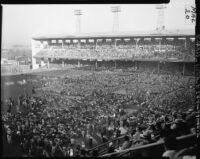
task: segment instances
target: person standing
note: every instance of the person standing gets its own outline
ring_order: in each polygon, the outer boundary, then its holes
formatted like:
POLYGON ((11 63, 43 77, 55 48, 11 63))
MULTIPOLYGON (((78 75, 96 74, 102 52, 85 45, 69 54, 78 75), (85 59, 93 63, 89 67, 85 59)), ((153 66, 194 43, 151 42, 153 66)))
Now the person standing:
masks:
POLYGON ((8 102, 8 108, 7 112, 10 113, 11 113, 12 107, 12 103, 10 99, 8 102))
POLYGON ((20 100, 20 96, 18 96, 17 104, 16 109, 17 112, 20 112, 20 107, 21 101, 20 100))
POLYGON ((64 146, 63 145, 62 150, 63 157, 68 157, 69 155, 67 149, 67 148, 68 147, 64 146))
POLYGON ((7 142, 10 144, 12 144, 12 138, 11 134, 11 130, 8 126, 7 131, 7 142))

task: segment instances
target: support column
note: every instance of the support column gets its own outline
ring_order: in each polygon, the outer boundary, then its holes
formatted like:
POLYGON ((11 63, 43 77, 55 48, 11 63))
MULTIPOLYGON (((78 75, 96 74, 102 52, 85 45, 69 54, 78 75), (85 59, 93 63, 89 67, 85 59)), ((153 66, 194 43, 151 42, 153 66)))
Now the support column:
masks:
MULTIPOLYGON (((140 40, 140 38, 133 38, 135 39, 132 39, 136 41, 135 45, 135 49, 137 56, 138 54, 138 43, 140 40)), ((134 56, 135 56, 135 55, 134 54, 134 56)))
POLYGON ((81 42, 79 38, 78 40, 78 47, 80 50, 81 47, 81 43, 80 45, 81 42))
POLYGON ((158 60, 158 75, 160 72, 160 62, 158 60))
POLYGON ((137 61, 135 61, 134 67, 135 65, 135 70, 137 70, 137 61))
POLYGON ((117 64, 115 59, 115 70, 117 68, 117 64))
POLYGON ((80 61, 78 59, 78 67, 80 67, 80 61))
POLYGON ((162 39, 160 40, 159 41, 159 54, 161 51, 161 43, 162 39))
POLYGON ((139 70, 139 63, 140 62, 136 61, 136 70, 139 70))
POLYGON ((136 65, 136 61, 134 61, 134 71, 138 70, 137 69, 136 65))
POLYGON ((187 43, 189 42, 189 38, 186 37, 184 45, 185 48, 184 57, 183 59, 185 60, 187 56, 187 52, 189 52, 189 50, 187 48, 187 43))
POLYGON ((48 58, 47 67, 49 70, 49 60, 48 58))
POLYGON ((117 41, 118 40, 114 39, 115 45, 115 50, 117 47, 116 48, 117 45, 117 41))
POLYGON ((98 64, 96 59, 95 65, 95 69, 99 68, 98 67, 98 64))
POLYGON ((42 68, 45 64, 44 65, 44 60, 41 60, 41 66, 42 68))
POLYGON ((140 39, 141 38, 139 38, 134 39, 136 40, 136 46, 135 44, 136 50, 137 52, 138 47, 138 43, 140 39))
POLYGON ((184 76, 185 74, 185 62, 183 62, 183 71, 182 72, 184 76))
POLYGON ((95 51, 97 48, 97 44, 98 46, 97 41, 98 43, 97 39, 94 39, 95 47, 95 51))
POLYGON ((62 68, 63 66, 63 69, 65 64, 63 60, 62 62, 62 68))
POLYGON ((61 45, 62 50, 63 49, 63 45, 64 41, 62 39, 61 42, 62 40, 61 45))

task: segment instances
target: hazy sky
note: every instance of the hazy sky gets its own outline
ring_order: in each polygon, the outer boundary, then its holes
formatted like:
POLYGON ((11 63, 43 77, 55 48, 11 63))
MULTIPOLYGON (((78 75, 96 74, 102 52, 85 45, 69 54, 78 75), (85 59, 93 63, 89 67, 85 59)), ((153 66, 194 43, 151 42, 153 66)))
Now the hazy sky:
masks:
MULTIPOLYGON (((64 33, 69 34, 73 34, 76 30, 76 18, 74 15, 74 9, 81 9, 83 13, 81 20, 81 30, 83 33, 92 32, 108 32, 112 31, 113 21, 113 15, 111 12, 110 7, 114 5, 3 5, 2 42, 2 47, 8 47, 15 44, 26 45, 30 45, 31 37, 37 35, 56 34, 60 34, 64 33)), ((119 31, 126 31, 149 30, 155 30, 157 23, 157 11, 154 4, 143 5, 135 4, 121 5, 121 12, 119 15, 119 31)), ((167 9, 165 11, 165 23, 166 29, 194 29, 194 25, 185 24, 185 17, 184 9, 186 4, 194 3, 194 0, 171 0, 171 2, 167 5, 167 9)))

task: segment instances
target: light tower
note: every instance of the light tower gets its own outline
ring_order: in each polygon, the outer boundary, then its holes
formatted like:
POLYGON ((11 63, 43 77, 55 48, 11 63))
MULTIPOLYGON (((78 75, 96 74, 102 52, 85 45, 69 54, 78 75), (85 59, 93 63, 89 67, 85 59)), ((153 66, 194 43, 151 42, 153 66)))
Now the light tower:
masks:
POLYGON ((119 29, 119 19, 118 15, 119 17, 118 13, 121 12, 121 7, 119 6, 113 6, 112 8, 111 6, 111 11, 113 14, 113 32, 117 32, 119 29))
POLYGON ((164 13, 164 9, 166 9, 166 4, 159 4, 157 5, 156 6, 157 11, 158 9, 157 18, 157 28, 156 29, 160 31, 161 31, 165 29, 165 24, 164 26, 165 18, 164 20, 165 16, 164 13))
POLYGON ((74 10, 74 14, 76 17, 76 33, 79 34, 81 33, 81 18, 82 12, 79 8, 79 10, 74 10))

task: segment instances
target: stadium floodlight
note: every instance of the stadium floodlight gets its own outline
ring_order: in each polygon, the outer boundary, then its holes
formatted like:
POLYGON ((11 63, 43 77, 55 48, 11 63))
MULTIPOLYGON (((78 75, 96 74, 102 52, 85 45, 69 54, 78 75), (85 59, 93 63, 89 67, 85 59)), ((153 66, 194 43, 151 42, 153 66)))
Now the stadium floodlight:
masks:
POLYGON ((157 4, 156 7, 156 9, 165 9, 166 8, 166 4, 157 4))
POLYGON ((80 10, 74 10, 74 14, 77 15, 82 15, 82 11, 80 10))
POLYGON ((114 16, 113 19, 113 32, 117 32, 119 29, 119 18, 118 13, 121 12, 121 7, 119 6, 112 6, 111 8, 111 12, 112 12, 114 16))
POLYGON ((119 6, 112 6, 111 9, 112 12, 121 12, 121 7, 119 6))
POLYGON ((79 10, 74 10, 74 14, 76 17, 76 33, 79 34, 81 33, 81 15, 83 15, 82 12, 82 10, 78 9, 79 10))
POLYGON ((156 8, 158 11, 157 17, 158 15, 157 20, 157 29, 160 31, 165 29, 164 20, 165 16, 164 13, 164 9, 168 8, 166 6, 166 4, 158 4, 157 3, 156 8))

